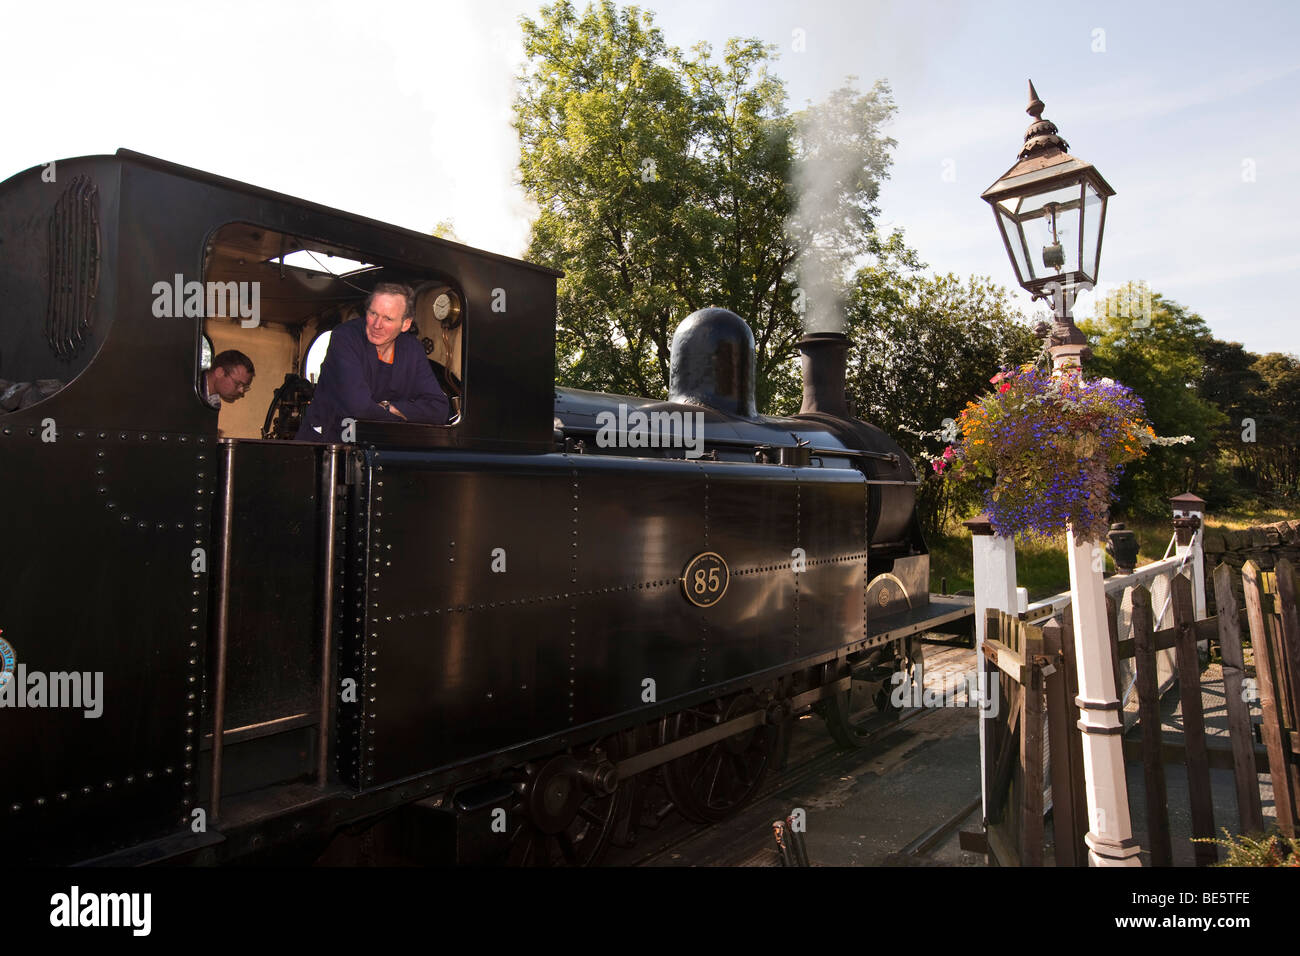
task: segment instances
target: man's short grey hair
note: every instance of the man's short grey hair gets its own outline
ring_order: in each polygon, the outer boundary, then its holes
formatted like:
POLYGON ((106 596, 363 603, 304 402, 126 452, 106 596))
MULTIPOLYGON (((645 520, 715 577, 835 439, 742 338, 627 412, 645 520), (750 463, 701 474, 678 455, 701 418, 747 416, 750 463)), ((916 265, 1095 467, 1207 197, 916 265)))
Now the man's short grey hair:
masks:
POLYGON ((399 295, 404 297, 405 306, 403 320, 414 317, 414 291, 409 285, 393 282, 381 282, 376 285, 366 300, 365 309, 368 313, 375 296, 380 295, 399 295))

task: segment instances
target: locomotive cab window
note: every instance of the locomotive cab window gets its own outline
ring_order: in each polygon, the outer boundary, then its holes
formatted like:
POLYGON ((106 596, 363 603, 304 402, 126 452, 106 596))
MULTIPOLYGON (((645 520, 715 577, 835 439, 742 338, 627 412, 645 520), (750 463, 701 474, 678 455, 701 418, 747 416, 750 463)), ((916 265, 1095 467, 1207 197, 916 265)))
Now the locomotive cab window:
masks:
MULTIPOLYGON (((253 376, 244 365, 234 370, 235 384, 224 380, 217 427, 224 437, 293 439, 311 403, 333 332, 346 322, 365 322, 366 299, 379 283, 394 282, 413 288, 412 323, 407 333, 419 343, 447 400, 449 423, 456 423, 462 396, 462 297, 454 284, 443 277, 420 274, 357 250, 243 223, 233 223, 218 228, 208 240, 204 282, 230 291, 215 298, 220 308, 208 311, 202 330, 210 341, 211 361, 234 349, 253 365, 253 376), (236 385, 247 385, 242 394, 234 394, 236 385)), ((204 371, 200 370, 199 399, 205 396, 204 371)))

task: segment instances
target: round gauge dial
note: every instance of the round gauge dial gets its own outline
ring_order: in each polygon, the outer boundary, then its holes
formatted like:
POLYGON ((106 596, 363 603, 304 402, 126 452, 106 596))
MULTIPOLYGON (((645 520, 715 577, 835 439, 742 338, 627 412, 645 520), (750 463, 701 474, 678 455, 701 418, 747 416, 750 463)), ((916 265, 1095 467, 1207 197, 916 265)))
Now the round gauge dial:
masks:
POLYGON ((446 292, 442 292, 435 298, 432 308, 434 316, 439 322, 445 321, 452 312, 453 303, 450 293, 446 292))

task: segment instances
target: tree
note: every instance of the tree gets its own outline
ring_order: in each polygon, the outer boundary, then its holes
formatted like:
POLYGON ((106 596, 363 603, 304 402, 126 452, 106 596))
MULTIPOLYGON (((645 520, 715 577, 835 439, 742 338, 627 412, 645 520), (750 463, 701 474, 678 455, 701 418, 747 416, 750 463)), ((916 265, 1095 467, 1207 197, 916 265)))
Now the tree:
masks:
MULTIPOLYGON (((848 393, 859 417, 879 425, 907 451, 923 474, 918 496, 918 511, 925 534, 940 533, 949 519, 976 506, 973 492, 955 496, 951 485, 926 468, 923 453, 933 454, 943 446, 943 440, 923 439, 914 432, 943 432, 944 420, 955 420, 963 407, 990 388, 989 378, 1005 365, 1021 365, 1033 360, 1041 345, 1024 322, 1006 290, 986 278, 972 277, 964 281, 952 273, 934 278, 920 274, 917 259, 897 242, 894 257, 857 273, 848 300, 848 331, 854 344, 848 376, 848 393)), ((951 425, 946 440, 958 437, 951 425)))
POLYGON ((443 219, 436 224, 431 232, 432 236, 460 243, 464 242, 456 232, 454 222, 449 219, 443 219))
MULTIPOLYGON (((1200 395, 1198 386, 1203 380, 1203 350, 1212 339, 1204 319, 1177 303, 1153 292, 1150 312, 1141 323, 1099 308, 1093 318, 1079 323, 1093 349, 1093 357, 1086 367, 1089 378, 1110 377, 1132 388, 1143 400, 1149 418, 1158 434, 1164 437, 1191 435, 1192 444, 1150 448, 1147 455, 1130 469, 1121 480, 1115 513, 1159 518, 1168 514, 1168 498, 1181 492, 1203 490, 1212 474, 1228 416, 1200 395)), ((1142 295, 1131 282, 1119 295, 1134 301, 1142 295)))
POLYGON ((828 247, 849 254, 869 243, 878 180, 886 173, 889 143, 877 129, 894 108, 887 85, 879 84, 867 95, 838 90, 819 119, 841 122, 841 135, 819 133, 827 123, 803 127, 786 109, 784 86, 768 69, 774 53, 756 40, 730 39, 718 61, 703 43, 688 55, 666 44, 649 13, 605 1, 580 15, 564 0, 522 20, 527 61, 515 106, 522 186, 539 207, 527 255, 567 273, 558 290, 557 369, 560 382, 581 387, 659 397, 666 393, 672 331, 687 314, 710 304, 730 308, 748 320, 756 336, 758 405, 786 404, 797 387, 789 369, 802 332, 795 262, 814 231, 828 247), (857 165, 846 182, 838 212, 852 215, 853 229, 836 231, 828 219, 801 230, 793 223, 797 194, 794 182, 801 144, 813 151, 824 139, 857 149, 857 165))
POLYGON ((1262 382, 1253 401, 1243 407, 1254 428, 1243 428, 1231 448, 1252 473, 1256 490, 1290 503, 1300 501, 1300 409, 1300 357, 1283 353, 1270 353, 1256 358, 1250 369, 1262 382))

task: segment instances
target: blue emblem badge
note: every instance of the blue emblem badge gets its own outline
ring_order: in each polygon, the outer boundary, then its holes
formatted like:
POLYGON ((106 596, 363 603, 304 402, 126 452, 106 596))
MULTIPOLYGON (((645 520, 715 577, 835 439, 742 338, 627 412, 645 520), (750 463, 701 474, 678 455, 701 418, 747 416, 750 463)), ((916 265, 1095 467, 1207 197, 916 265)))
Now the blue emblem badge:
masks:
MULTIPOLYGON (((12 646, 2 638, 0 638, 0 687, 12 679, 16 663, 16 655, 12 646)), ((0 629, 0 634, 4 633, 0 629)))

